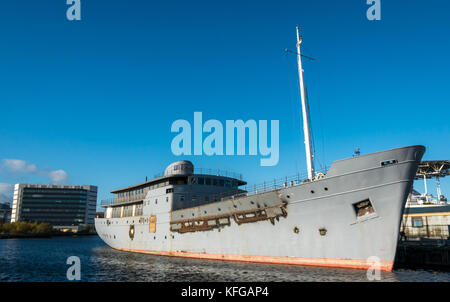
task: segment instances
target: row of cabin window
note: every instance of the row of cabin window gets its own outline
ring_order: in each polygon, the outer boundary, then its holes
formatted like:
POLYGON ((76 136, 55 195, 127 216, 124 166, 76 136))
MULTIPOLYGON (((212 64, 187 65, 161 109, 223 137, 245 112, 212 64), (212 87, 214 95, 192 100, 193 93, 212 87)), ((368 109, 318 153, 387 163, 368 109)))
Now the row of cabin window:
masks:
POLYGON ((201 177, 191 178, 191 183, 194 184, 196 183, 200 185, 208 185, 226 187, 237 187, 238 185, 237 181, 226 180, 222 179, 212 178, 201 177))
MULTIPOLYGON (((208 185, 226 187, 238 187, 238 182, 234 180, 233 181, 229 180, 220 179, 203 177, 192 177, 191 180, 191 184, 208 185)), ((173 180, 169 182, 167 181, 152 185, 146 188, 150 190, 166 186, 170 184, 185 184, 185 180, 173 180)), ((124 192, 119 193, 119 197, 138 195, 145 193, 144 188, 138 189, 134 191, 130 191, 124 192)))
MULTIPOLYGON (((114 207, 112 210, 112 218, 116 218, 133 216, 133 205, 123 206, 123 213, 121 217, 122 210, 121 207, 114 207)), ((143 205, 142 203, 136 205, 134 216, 139 216, 143 214, 143 205)))
POLYGON ((120 196, 118 197, 132 196, 136 195, 143 194, 149 190, 151 190, 169 185, 169 183, 167 180, 166 182, 162 182, 157 184, 152 185, 148 187, 135 190, 131 191, 122 192, 118 194, 120 196))
POLYGON ((183 164, 179 165, 175 165, 173 168, 174 171, 180 170, 182 171, 187 170, 191 170, 190 168, 183 164))
POLYGON ((122 192, 118 194, 120 198, 121 197, 128 196, 138 195, 144 193, 144 189, 137 189, 139 190, 132 191, 122 192))
MULTIPOLYGON (((213 201, 217 201, 219 200, 219 196, 217 195, 212 195, 210 200, 210 196, 206 195, 207 196, 199 196, 198 200, 197 197, 197 195, 192 195, 191 200, 194 202, 198 201, 201 202, 203 197, 205 202, 213 201)), ((178 200, 181 202, 185 201, 185 196, 180 194, 178 200)), ((158 199, 154 199, 154 204, 156 204, 158 203, 158 199)), ((147 200, 146 205, 150 205, 151 203, 152 202, 148 201, 147 200)), ((168 196, 167 198, 166 196, 165 201, 168 202, 169 200, 168 196)), ((229 193, 228 195, 230 195, 229 193)), ((225 194, 224 196, 226 196, 225 194)))

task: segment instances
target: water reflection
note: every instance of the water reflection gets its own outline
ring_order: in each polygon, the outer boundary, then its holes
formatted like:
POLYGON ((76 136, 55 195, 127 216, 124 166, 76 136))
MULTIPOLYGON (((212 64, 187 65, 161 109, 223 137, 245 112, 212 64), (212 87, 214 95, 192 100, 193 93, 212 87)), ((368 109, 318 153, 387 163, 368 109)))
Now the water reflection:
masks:
MULTIPOLYGON (((40 239, 16 239, 0 240, 0 281, 67 281, 66 276, 67 265, 65 260, 70 256, 78 256, 81 261, 81 275, 82 281, 216 281, 220 282, 237 281, 318 281, 322 282, 331 281, 367 281, 366 272, 362 270, 324 268, 318 267, 296 266, 246 263, 167 257, 118 251, 112 249, 107 246, 96 236, 87 237, 40 239)), ((397 270, 391 273, 382 272, 382 281, 450 281, 450 273, 418 270, 397 270)))

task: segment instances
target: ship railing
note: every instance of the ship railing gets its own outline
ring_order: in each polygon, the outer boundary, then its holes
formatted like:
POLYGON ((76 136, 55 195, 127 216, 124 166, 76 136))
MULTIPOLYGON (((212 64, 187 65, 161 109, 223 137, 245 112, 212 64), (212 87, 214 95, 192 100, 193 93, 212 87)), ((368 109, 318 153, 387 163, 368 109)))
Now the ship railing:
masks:
POLYGON ((102 200, 101 199, 100 206, 105 207, 110 205, 114 203, 114 198, 110 198, 102 200))
MULTIPOLYGON (((309 181, 306 174, 297 173, 296 175, 288 176, 284 177, 276 178, 270 181, 265 181, 262 183, 252 185, 248 185, 241 187, 237 189, 219 193, 211 193, 212 200, 217 201, 226 200, 239 197, 253 195, 288 187, 304 183, 309 181)), ((101 206, 107 206, 112 204, 116 204, 137 201, 144 200, 146 196, 146 193, 142 193, 129 196, 116 197, 107 199, 101 201, 101 206)), ((316 170, 316 175, 319 173, 326 173, 326 168, 321 170, 316 170)), ((198 192, 199 194, 203 194, 206 192, 198 192)), ((191 194, 195 194, 196 192, 191 192, 191 194)))
POLYGON ((227 170, 222 169, 204 168, 194 168, 195 174, 203 174, 220 176, 233 178, 241 180, 243 180, 243 175, 239 173, 234 172, 227 170))
MULTIPOLYGON (((287 177, 276 178, 271 181, 266 181, 262 183, 251 185, 242 186, 236 190, 232 190, 224 192, 212 194, 210 195, 211 201, 222 201, 242 197, 249 196, 262 193, 276 190, 304 183, 309 181, 306 174, 302 174, 298 173, 298 174, 287 177)), ((320 171, 316 171, 316 173, 324 173, 320 171)), ((191 192, 194 194, 197 192, 191 192)), ((205 192, 199 192, 201 194, 205 192)), ((322 170, 325 171, 325 169, 322 170)))
MULTIPOLYGON (((200 174, 213 175, 226 177, 233 178, 241 180, 243 180, 243 175, 240 173, 233 172, 229 170, 222 169, 206 168, 196 168, 198 167, 194 168, 194 174, 200 174)), ((154 175, 153 176, 154 179, 163 177, 165 173, 159 173, 154 175)))
POLYGON ((136 194, 129 196, 123 196, 121 197, 117 196, 110 198, 102 200, 101 199, 100 206, 104 206, 103 207, 115 204, 118 204, 131 202, 144 200, 146 196, 146 193, 141 193, 143 194, 136 194))
POLYGON ((247 195, 252 195, 270 191, 299 184, 304 182, 304 178, 299 174, 287 177, 277 178, 270 181, 265 181, 262 183, 244 186, 244 190, 248 191, 247 195))
MULTIPOLYGON (((303 183, 308 182, 307 174, 302 173, 298 173, 295 175, 282 177, 274 179, 270 181, 265 181, 262 183, 251 185, 247 185, 243 187, 243 190, 247 191, 247 195, 252 195, 270 191, 277 190, 283 188, 289 187, 303 183)), ((319 173, 325 174, 327 168, 323 168, 325 169, 316 170, 316 175, 319 175, 319 173)))

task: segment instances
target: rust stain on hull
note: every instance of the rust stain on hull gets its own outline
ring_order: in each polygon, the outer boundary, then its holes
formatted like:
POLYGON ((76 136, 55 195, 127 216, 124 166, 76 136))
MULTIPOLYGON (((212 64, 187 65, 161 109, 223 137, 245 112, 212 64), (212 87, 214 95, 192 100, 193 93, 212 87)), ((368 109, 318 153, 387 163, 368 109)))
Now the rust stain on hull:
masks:
POLYGON ((181 233, 201 231, 208 231, 213 229, 231 225, 230 219, 233 219, 238 225, 266 220, 270 220, 273 225, 275 224, 275 219, 279 220, 279 217, 287 217, 286 203, 283 203, 275 207, 267 207, 232 213, 223 215, 219 215, 180 220, 175 221, 171 221, 171 225, 170 230, 173 232, 177 232, 181 233))
MULTIPOLYGON (((113 249, 124 251, 148 254, 165 256, 189 258, 213 260, 244 262, 258 263, 281 264, 289 265, 310 266, 333 267, 360 269, 364 269, 366 270, 374 267, 372 265, 364 260, 331 258, 310 258, 288 257, 265 256, 245 255, 223 254, 193 253, 189 252, 163 251, 154 251, 130 249, 118 248, 113 249)), ((391 272, 393 267, 393 261, 380 261, 380 271, 391 272)))

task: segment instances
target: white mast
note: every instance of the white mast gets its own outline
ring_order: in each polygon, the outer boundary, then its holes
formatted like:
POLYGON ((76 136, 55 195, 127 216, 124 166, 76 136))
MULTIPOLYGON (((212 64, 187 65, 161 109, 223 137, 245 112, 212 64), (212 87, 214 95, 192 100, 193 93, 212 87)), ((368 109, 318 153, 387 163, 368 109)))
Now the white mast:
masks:
POLYGON ((311 142, 309 120, 309 109, 306 104, 304 84, 303 75, 303 71, 301 58, 300 45, 302 42, 302 38, 299 34, 299 26, 296 27, 297 33, 297 48, 298 68, 299 74, 300 90, 302 106, 303 125, 305 144, 306 157, 307 163, 308 179, 312 180, 314 176, 314 170, 313 155, 311 151, 311 142))

